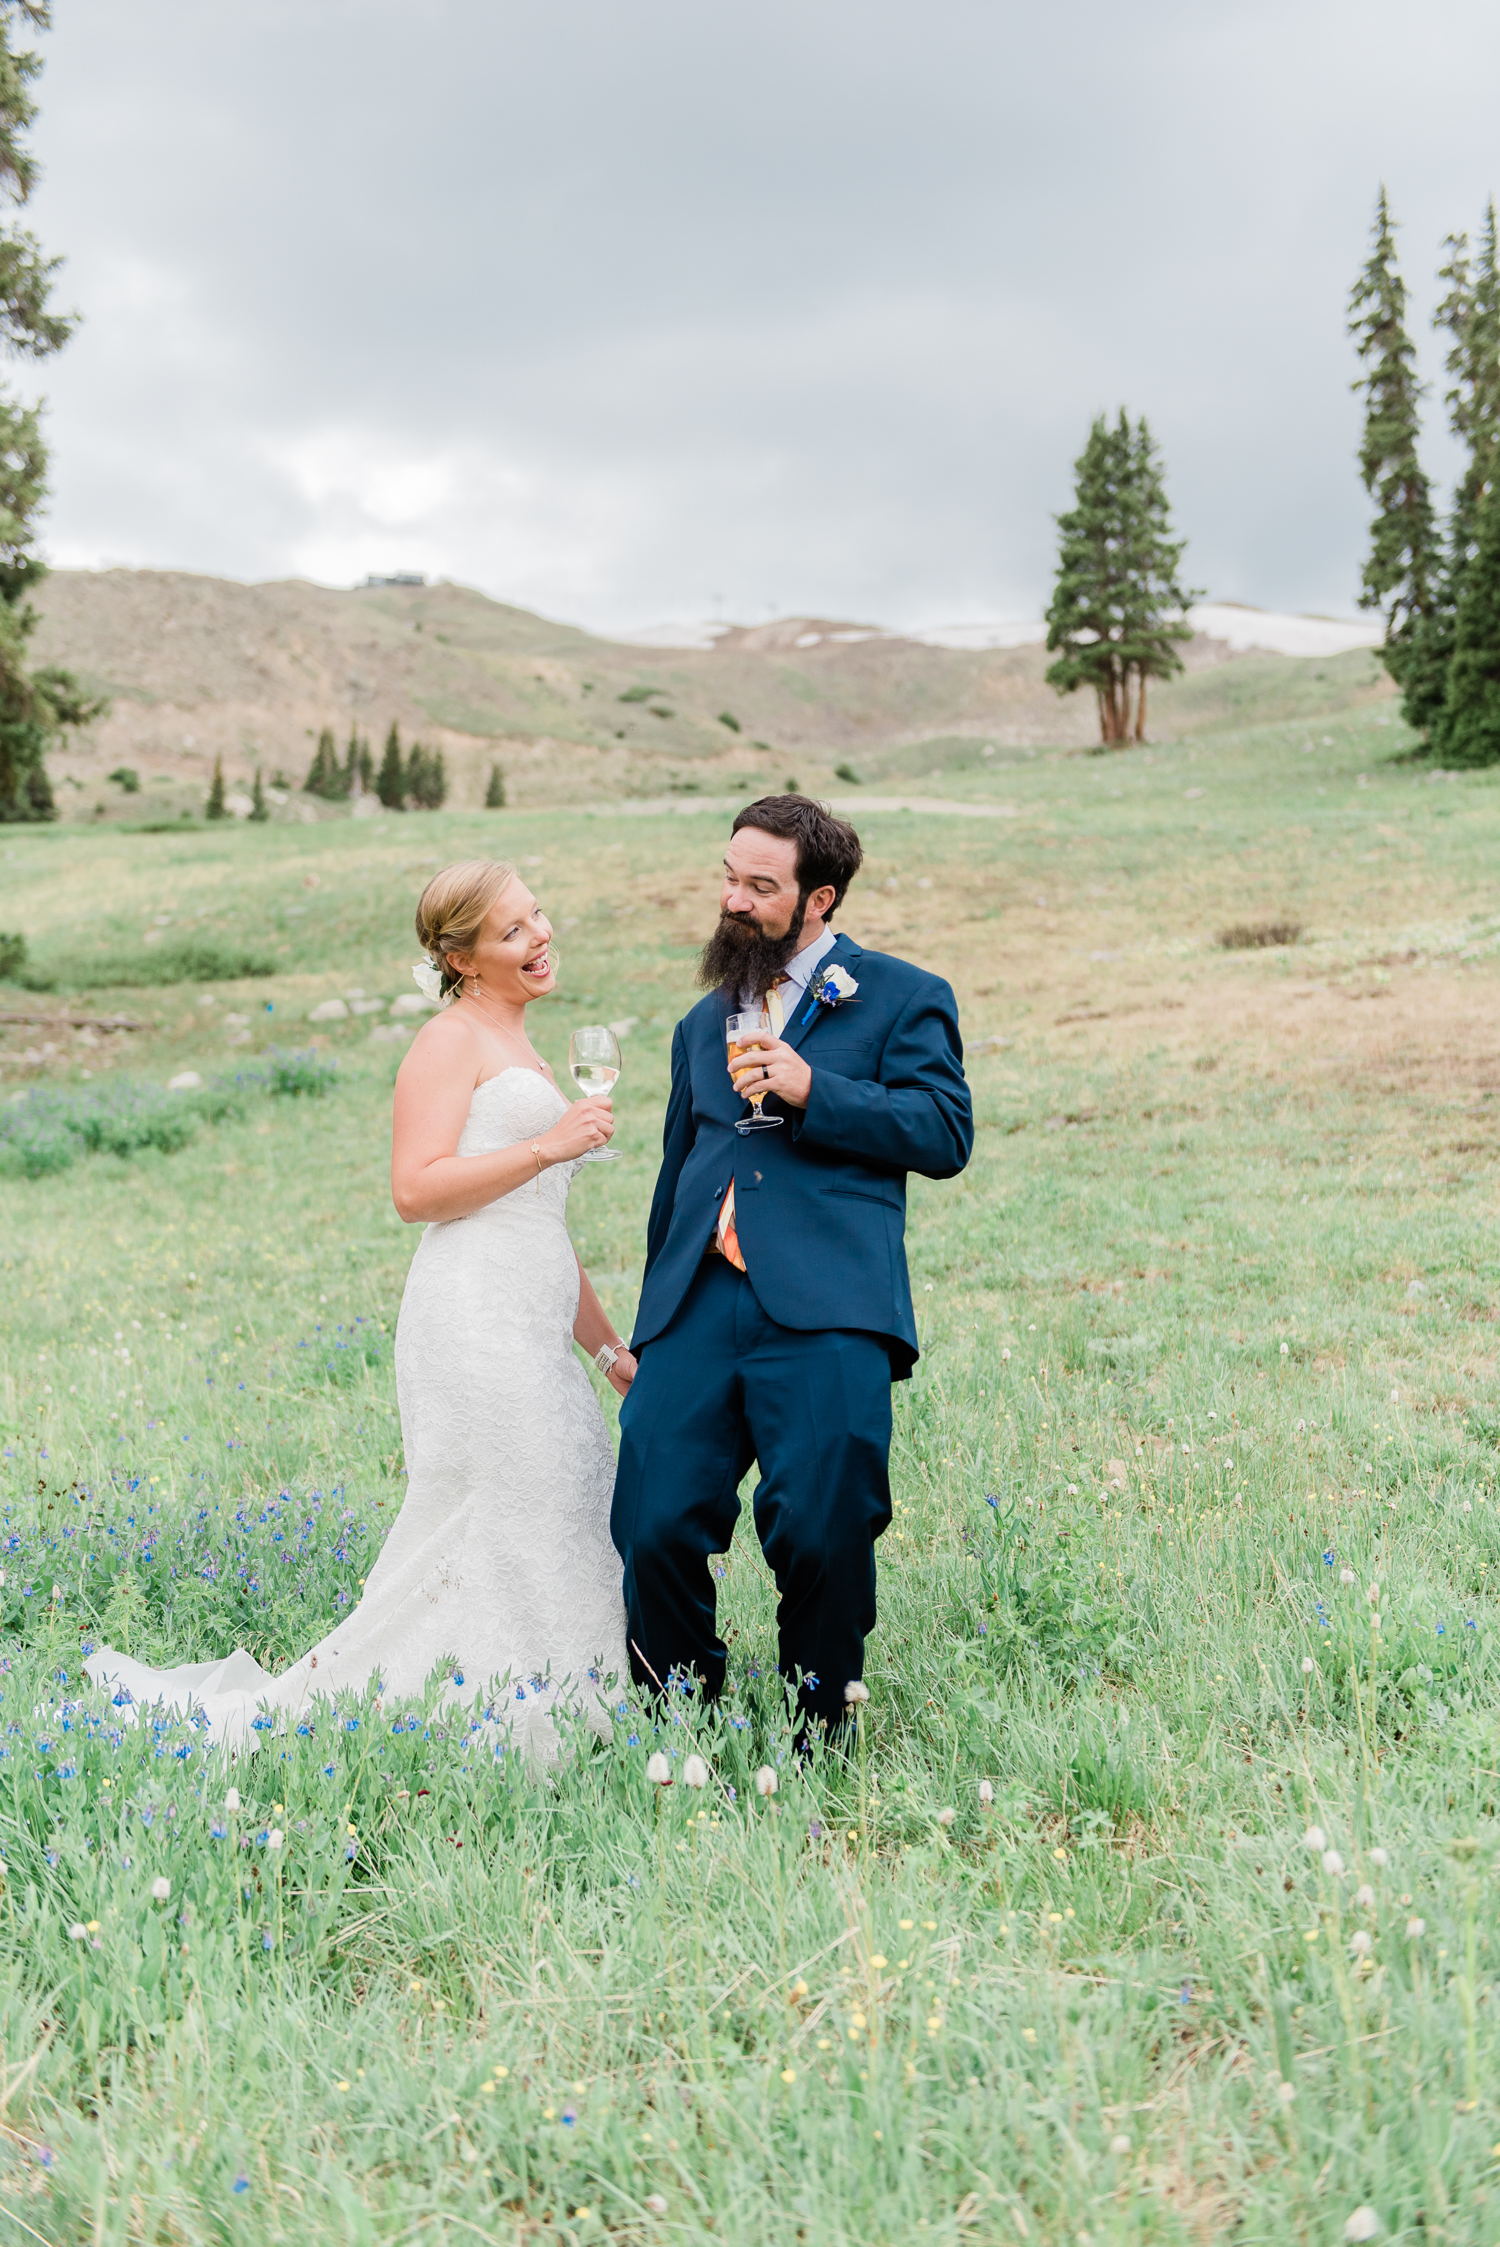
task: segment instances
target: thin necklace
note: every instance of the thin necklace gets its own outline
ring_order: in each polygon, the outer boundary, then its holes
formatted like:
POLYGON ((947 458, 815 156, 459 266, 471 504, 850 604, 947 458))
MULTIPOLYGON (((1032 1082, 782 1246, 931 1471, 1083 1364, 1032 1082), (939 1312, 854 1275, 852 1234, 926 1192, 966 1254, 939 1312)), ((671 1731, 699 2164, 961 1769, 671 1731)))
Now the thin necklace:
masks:
POLYGON ((530 1055, 538 1073, 546 1074, 545 1064, 540 1061, 526 1040, 507 1028, 499 1019, 491 1014, 474 993, 466 991, 463 996, 491 1021, 501 1034, 522 1047, 530 1055))

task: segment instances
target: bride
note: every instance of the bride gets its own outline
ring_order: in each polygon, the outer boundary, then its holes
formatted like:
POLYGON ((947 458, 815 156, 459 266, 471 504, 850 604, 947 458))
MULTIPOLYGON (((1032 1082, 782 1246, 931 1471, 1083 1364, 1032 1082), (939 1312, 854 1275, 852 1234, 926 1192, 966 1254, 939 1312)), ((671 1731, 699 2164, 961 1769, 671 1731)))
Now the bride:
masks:
POLYGON ((298 1711, 314 1696, 379 1682, 385 1695, 414 1695, 439 1663, 452 1664, 447 1695, 469 1703, 497 1692, 496 1714, 517 1745, 555 1752, 554 1711, 570 1702, 607 1736, 603 1688, 627 1673, 620 1563, 608 1531, 614 1461, 602 1414, 572 1344, 579 1343, 623 1396, 636 1370, 580 1265, 566 1230, 566 1200, 577 1161, 613 1135, 613 1111, 603 1097, 567 1102, 526 1035, 526 1007, 555 988, 550 926, 523 880, 506 864, 476 860, 447 867, 422 892, 415 923, 445 1003, 414 1040, 395 1081, 392 1196, 403 1220, 428 1222, 406 1280, 394 1352, 409 1490, 355 1609, 298 1662, 274 1677, 242 1650, 219 1662, 155 1670, 101 1645, 86 1664, 93 1681, 124 1687, 137 1702, 201 1706, 217 1741, 240 1740, 260 1707, 298 1711))

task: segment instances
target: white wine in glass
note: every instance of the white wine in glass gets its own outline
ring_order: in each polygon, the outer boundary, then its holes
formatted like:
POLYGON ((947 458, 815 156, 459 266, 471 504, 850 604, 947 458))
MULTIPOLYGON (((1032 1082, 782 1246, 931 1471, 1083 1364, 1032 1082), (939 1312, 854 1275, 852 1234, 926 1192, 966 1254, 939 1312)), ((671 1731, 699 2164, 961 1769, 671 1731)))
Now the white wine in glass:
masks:
MULTIPOLYGON (((581 1094, 588 1096, 609 1096, 620 1075, 622 1064, 619 1045, 615 1035, 605 1024, 579 1027, 571 1036, 569 1050, 569 1072, 581 1094)), ((622 1159, 612 1148, 592 1149, 580 1159, 587 1161, 601 1161, 622 1159)))

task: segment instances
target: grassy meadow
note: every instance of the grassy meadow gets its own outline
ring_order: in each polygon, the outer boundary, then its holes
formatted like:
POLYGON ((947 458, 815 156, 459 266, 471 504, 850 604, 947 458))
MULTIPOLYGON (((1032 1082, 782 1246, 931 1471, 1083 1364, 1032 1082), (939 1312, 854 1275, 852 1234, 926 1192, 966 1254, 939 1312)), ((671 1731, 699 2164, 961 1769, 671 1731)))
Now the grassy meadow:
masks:
POLYGON ((616 1164, 574 1188, 573 1235, 615 1319, 628 1331, 676 1019, 715 903, 721 812, 522 811, 162 834, 0 831, 0 914, 58 990, 0 989, 0 1857, 0 2235, 53 2243, 305 2241, 1145 2242, 1500 2239, 1500 1696, 1497 1117, 1500 1113, 1500 775, 1439 776, 1406 762, 1386 705, 1223 713, 1191 739, 1108 757, 1015 751, 952 771, 950 811, 870 811, 846 927, 948 974, 960 995, 980 1131, 962 1180, 913 1186, 909 1246, 925 1355, 897 1396, 895 1482, 859 1756, 795 1769, 774 1691, 770 1585, 751 1534, 720 1560, 734 1689, 718 1719, 664 1723, 622 1693, 616 1742, 538 1774, 437 1705, 330 1707, 227 1769, 187 1724, 126 1721, 79 1677, 80 1646, 106 1636, 149 1658, 297 1655, 352 1598, 403 1492, 390 1343, 413 1239, 388 1200, 388 1117, 418 889, 440 862, 477 852, 515 856, 557 922, 563 981, 536 1034, 559 1071, 573 1024, 628 1018, 616 1164), (267 973, 120 986, 111 963, 196 944, 267 973), (680 1779, 657 1794, 644 1765, 661 1745, 680 1779), (693 1747, 713 1774, 700 1794, 679 1782, 693 1747), (1293 944, 1217 943, 1293 923, 1293 944), (310 1023, 330 996, 368 1012, 310 1023))

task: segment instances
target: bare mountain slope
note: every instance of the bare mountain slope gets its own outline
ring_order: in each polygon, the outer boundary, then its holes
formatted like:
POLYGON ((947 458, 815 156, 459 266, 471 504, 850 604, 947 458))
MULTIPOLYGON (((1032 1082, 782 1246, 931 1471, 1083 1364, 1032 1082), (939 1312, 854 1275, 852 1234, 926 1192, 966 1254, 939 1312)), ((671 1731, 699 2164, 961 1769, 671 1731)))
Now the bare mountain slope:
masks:
MULTIPOLYGON (((868 777, 923 776, 1045 744, 1085 745, 1095 737, 1092 701, 1080 695, 1062 703, 1045 685, 1042 649, 956 651, 825 619, 794 619, 723 631, 710 649, 647 649, 606 641, 454 585, 340 591, 295 581, 249 586, 183 572, 56 572, 40 591, 39 655, 71 666, 113 697, 112 713, 54 764, 65 814, 125 808, 105 775, 121 765, 136 770, 163 811, 200 795, 217 754, 232 785, 247 785, 256 765, 299 788, 319 729, 332 724, 342 744, 354 725, 378 747, 391 721, 446 751, 456 804, 480 802, 491 762, 503 765, 513 801, 538 803, 777 785, 827 786, 840 762, 868 777)), ((1188 650, 1191 677, 1158 695, 1153 722, 1162 736, 1211 725, 1218 700, 1239 706, 1264 691, 1299 708, 1336 707, 1384 690, 1366 653, 1313 665, 1273 657, 1230 657, 1222 644, 1198 639, 1188 650)))

